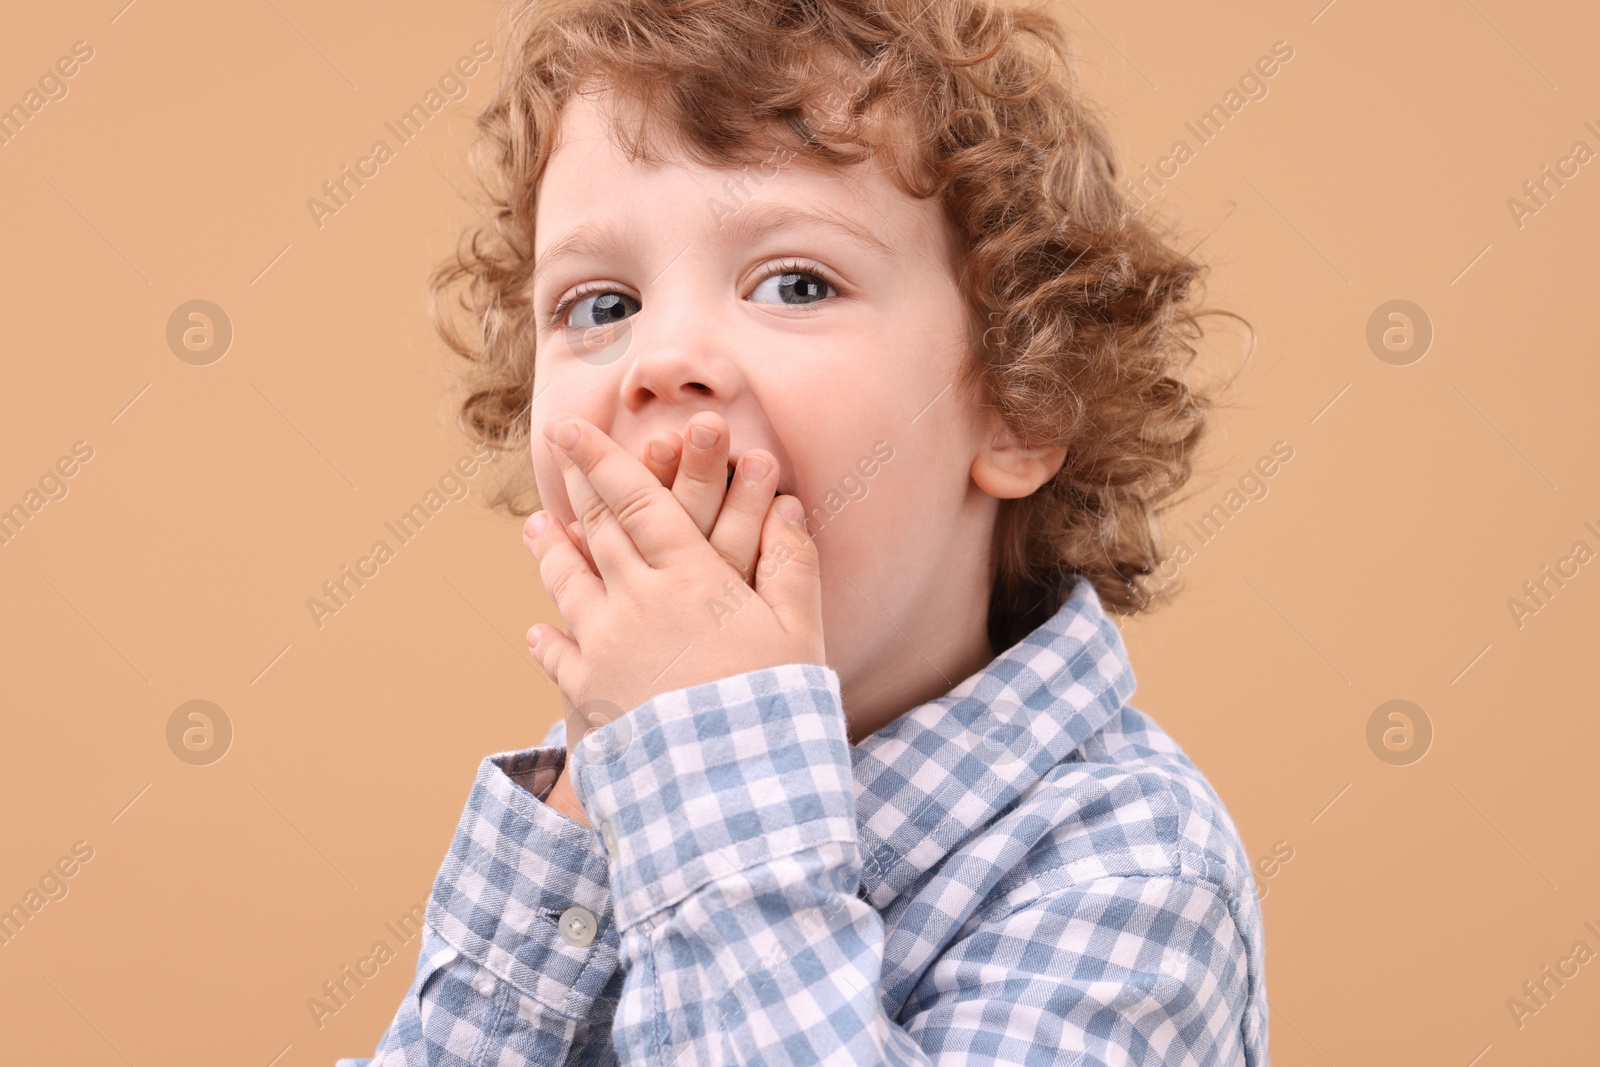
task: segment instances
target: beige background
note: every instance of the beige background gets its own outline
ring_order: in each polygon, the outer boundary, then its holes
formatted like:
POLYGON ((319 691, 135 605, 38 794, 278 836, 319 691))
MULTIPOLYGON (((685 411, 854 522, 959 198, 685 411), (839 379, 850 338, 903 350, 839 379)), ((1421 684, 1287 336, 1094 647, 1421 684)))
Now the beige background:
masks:
MULTIPOLYGON (((0 507, 17 502, 80 440, 94 455, 0 553, 3 604, 0 905, 16 903, 78 840, 93 857, 0 953, 0 1059, 7 1063, 310 1065, 370 1053, 411 979, 416 940, 319 1030, 306 1000, 426 897, 482 755, 538 742, 559 706, 522 642, 530 623, 556 618, 514 524, 483 509, 482 473, 336 615, 316 628, 305 603, 469 451, 452 426, 449 364, 422 312, 423 279, 469 216, 461 151, 495 63, 319 229, 305 204, 479 40, 495 42, 495 4, 109 1, 10 7, 0 39, 0 105, 19 100, 80 39, 95 55, 0 153, 4 225, 0 507), (236 330, 226 357, 205 367, 179 361, 164 338, 173 309, 195 298, 220 304, 236 330), (225 759, 200 767, 176 759, 165 732, 175 708, 195 698, 216 702, 235 729, 225 759)), ((1506 1002, 1599 925, 1594 642, 1600 617, 1600 564, 1589 563, 1519 629, 1506 602, 1581 540, 1600 551, 1600 484, 1594 459, 1596 229, 1600 165, 1589 163, 1519 229, 1506 202, 1580 140, 1600 151, 1594 6, 1462 2, 1166 5, 1088 0, 1062 7, 1133 172, 1158 160, 1278 40, 1295 56, 1167 185, 1159 201, 1216 266, 1211 295, 1255 323, 1261 343, 1174 529, 1208 511, 1279 440, 1295 455, 1224 528, 1181 568, 1188 589, 1170 606, 1126 628, 1144 707, 1183 744, 1228 801, 1252 856, 1293 855, 1263 880, 1275 1064, 1566 1064, 1594 1059, 1600 963, 1589 963, 1519 1029, 1506 1002), (1390 366, 1367 346, 1368 316, 1395 298, 1419 304, 1436 333, 1421 361, 1390 366), (1425 759, 1395 767, 1368 748, 1367 719, 1389 699, 1414 701, 1435 730, 1425 759)), ((1216 337, 1211 365, 1236 360, 1238 333, 1216 337)))

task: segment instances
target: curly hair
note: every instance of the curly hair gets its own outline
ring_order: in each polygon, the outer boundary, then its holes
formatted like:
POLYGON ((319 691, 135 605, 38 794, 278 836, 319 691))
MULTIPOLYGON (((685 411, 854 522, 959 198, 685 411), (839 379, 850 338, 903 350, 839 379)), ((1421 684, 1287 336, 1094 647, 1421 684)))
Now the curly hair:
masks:
MULTIPOLYGON (((1124 194, 1107 125, 1079 90, 1065 31, 1043 3, 1010 5, 991 0, 531 0, 511 14, 500 87, 479 115, 472 155, 488 208, 429 279, 429 315, 448 346, 466 361, 458 418, 468 437, 527 456, 536 326, 529 290, 537 194, 565 102, 595 83, 643 109, 635 130, 613 121, 613 137, 632 159, 659 160, 648 137, 654 129, 695 162, 736 169, 781 149, 815 164, 842 166, 881 156, 896 186, 913 198, 939 197, 956 250, 971 336, 959 388, 998 412, 1027 446, 1066 448, 1062 468, 1031 496, 1000 501, 992 547, 988 639, 999 652, 1054 614, 1080 575, 1090 580, 1108 610, 1129 615, 1149 606, 1163 542, 1158 517, 1189 478, 1215 395, 1187 381, 1201 331, 1199 311, 1195 291, 1207 268, 1183 253, 1124 194)), ((492 492, 492 505, 521 516, 535 491, 530 460, 492 492)))

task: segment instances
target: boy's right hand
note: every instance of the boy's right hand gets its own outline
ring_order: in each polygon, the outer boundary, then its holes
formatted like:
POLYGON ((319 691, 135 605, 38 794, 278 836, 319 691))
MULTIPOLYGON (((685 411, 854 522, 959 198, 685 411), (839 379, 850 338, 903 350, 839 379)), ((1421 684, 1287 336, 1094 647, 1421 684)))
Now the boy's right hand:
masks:
MULTIPOLYGON (((728 492, 727 471, 732 438, 724 418, 715 412, 700 412, 690 419, 685 449, 685 436, 669 430, 650 438, 642 450, 641 461, 662 485, 670 489, 703 534, 711 539, 728 492)), ((572 751, 586 732, 603 722, 582 723, 577 731, 569 708, 568 761, 546 798, 545 804, 581 826, 589 825, 568 773, 572 751)), ((737 558, 724 546, 717 543, 718 538, 711 541, 728 562, 749 581, 759 557, 759 544, 751 558, 737 558)), ((599 573, 587 544, 581 519, 567 525, 567 533, 595 574, 599 573)))
MULTIPOLYGON (((700 530, 731 565, 749 580, 759 553, 759 545, 750 558, 738 558, 713 535, 727 493, 731 435, 724 418, 715 412, 700 412, 690 419, 686 437, 670 430, 654 435, 642 449, 641 460, 662 485, 670 489, 700 530)), ((598 576, 598 572, 586 541, 581 521, 576 520, 566 527, 569 536, 598 576)))

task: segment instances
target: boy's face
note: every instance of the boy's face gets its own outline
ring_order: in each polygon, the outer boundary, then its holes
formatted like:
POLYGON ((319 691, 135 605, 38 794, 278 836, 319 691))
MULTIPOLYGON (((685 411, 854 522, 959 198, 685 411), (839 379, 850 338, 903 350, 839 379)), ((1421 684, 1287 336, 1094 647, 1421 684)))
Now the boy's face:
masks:
POLYGON ((821 557, 826 657, 846 690, 875 691, 883 685, 943 692, 976 667, 952 661, 951 648, 970 643, 975 611, 980 632, 988 599, 989 544, 997 501, 975 486, 969 470, 995 430, 987 415, 962 406, 954 383, 965 353, 966 319, 938 201, 910 199, 879 171, 806 169, 784 155, 741 172, 674 161, 658 167, 630 163, 608 137, 604 109, 581 95, 569 104, 537 199, 534 302, 539 324, 531 421, 532 455, 542 505, 566 524, 575 519, 558 466, 544 444, 543 425, 556 412, 571 412, 595 424, 636 457, 663 430, 684 434, 689 416, 706 409, 720 413, 731 429, 730 457, 760 446, 779 462, 778 491, 801 499, 821 557), (556 259, 549 255, 571 233, 593 227, 612 229, 627 242, 556 259), (864 233, 864 241, 822 221, 790 221, 802 212, 828 216, 864 233), (554 308, 590 282, 601 285, 579 296, 548 326, 554 308))

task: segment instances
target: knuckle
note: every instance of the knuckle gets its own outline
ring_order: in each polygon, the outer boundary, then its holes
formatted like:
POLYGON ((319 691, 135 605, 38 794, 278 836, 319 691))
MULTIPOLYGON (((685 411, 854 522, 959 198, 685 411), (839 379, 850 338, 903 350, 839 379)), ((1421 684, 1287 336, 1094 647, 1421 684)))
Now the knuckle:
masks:
POLYGON ((565 661, 565 651, 557 646, 544 651, 541 661, 551 679, 559 684, 563 684, 565 673, 564 667, 565 661))
POLYGON ((726 483, 727 460, 715 450, 690 450, 682 464, 683 473, 695 481, 705 483, 719 482, 726 483))
POLYGON ((619 500, 616 509, 617 518, 626 525, 632 525, 636 522, 644 520, 659 504, 661 487, 652 485, 638 487, 628 492, 619 500))
POLYGON ((685 467, 680 477, 685 478, 695 489, 706 489, 721 488, 725 483, 725 473, 706 465, 690 465, 685 467))
POLYGON ((597 529, 608 519, 608 508, 603 499, 593 498, 585 503, 577 518, 586 536, 591 532, 597 529))
POLYGON ((774 542, 768 549, 767 558, 787 569, 791 567, 800 574, 809 577, 816 577, 820 571, 820 562, 812 542, 792 540, 788 538, 783 538, 774 542))
POLYGON ((550 592, 552 599, 559 604, 565 601, 567 593, 570 589, 575 576, 570 569, 563 568, 550 575, 547 575, 545 583, 550 592))
POLYGON ((748 581, 751 568, 747 561, 741 560, 733 553, 724 547, 718 545, 716 549, 722 560, 739 573, 742 578, 748 581))

